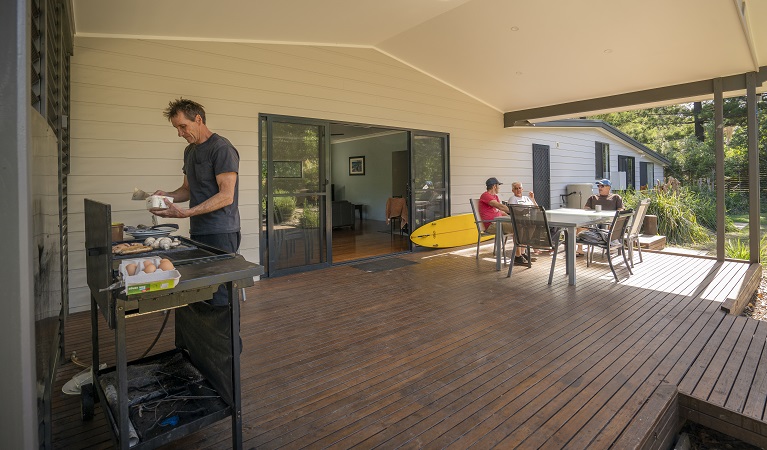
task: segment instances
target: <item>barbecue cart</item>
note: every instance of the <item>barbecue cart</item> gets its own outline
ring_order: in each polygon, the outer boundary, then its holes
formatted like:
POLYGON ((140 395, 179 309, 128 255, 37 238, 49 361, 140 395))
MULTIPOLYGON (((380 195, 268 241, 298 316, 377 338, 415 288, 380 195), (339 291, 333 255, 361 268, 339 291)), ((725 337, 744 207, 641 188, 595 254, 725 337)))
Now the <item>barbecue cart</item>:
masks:
POLYGON ((120 449, 140 449, 157 447, 199 430, 227 417, 231 417, 232 431, 232 448, 242 448, 240 377, 239 303, 236 294, 240 288, 253 285, 253 278, 263 273, 262 266, 246 261, 243 257, 181 237, 179 245, 171 249, 161 249, 130 257, 160 257, 170 259, 181 276, 170 287, 161 283, 128 292, 118 276, 121 257, 112 253, 111 205, 85 199, 85 237, 87 280, 91 295, 92 346, 94 375, 92 387, 83 388, 83 417, 92 416, 93 403, 88 398, 88 392, 94 392, 101 404, 116 443, 120 449), (176 349, 127 362, 126 321, 139 315, 164 312, 168 315, 174 308, 176 312, 176 349), (99 369, 98 310, 114 334, 116 359, 116 366, 99 369), (229 307, 212 307, 205 302, 223 283, 229 291, 229 307), (193 317, 183 326, 179 326, 179 318, 185 315, 193 317), (182 327, 186 329, 186 335, 180 335, 182 327))

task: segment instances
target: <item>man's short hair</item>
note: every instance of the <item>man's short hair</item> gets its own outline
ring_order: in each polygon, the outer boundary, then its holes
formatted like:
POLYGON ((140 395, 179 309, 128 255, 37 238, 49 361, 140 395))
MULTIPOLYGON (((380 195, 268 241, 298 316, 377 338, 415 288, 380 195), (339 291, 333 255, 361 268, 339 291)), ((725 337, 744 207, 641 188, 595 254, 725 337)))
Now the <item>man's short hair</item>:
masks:
POLYGON ((193 122, 198 114, 201 118, 203 124, 206 124, 206 120, 205 111, 202 105, 198 103, 188 99, 179 98, 179 99, 171 101, 163 113, 165 118, 169 120, 169 121, 179 113, 183 113, 186 118, 193 122))

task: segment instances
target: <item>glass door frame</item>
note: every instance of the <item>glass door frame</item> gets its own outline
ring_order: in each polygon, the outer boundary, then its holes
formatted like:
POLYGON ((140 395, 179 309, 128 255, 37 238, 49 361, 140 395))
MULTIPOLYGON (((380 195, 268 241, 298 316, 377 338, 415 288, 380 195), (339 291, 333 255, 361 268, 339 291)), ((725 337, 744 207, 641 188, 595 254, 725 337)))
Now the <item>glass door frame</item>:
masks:
MULTIPOLYGON (((421 191, 417 186, 416 159, 417 158, 415 141, 417 137, 422 136, 438 138, 443 139, 443 164, 444 184, 441 188, 442 192, 442 210, 444 211, 443 218, 451 216, 451 209, 450 192, 451 188, 450 175, 450 135, 447 133, 409 129, 409 142, 408 147, 410 159, 410 171, 409 202, 410 207, 409 214, 412 223, 410 231, 411 233, 417 228, 429 222, 418 223, 416 227, 416 200, 421 191)), ((413 250, 414 244, 410 241, 410 249, 413 250)))
MULTIPOLYGON (((408 200, 409 217, 413 218, 415 211, 415 200, 419 189, 415 189, 415 175, 414 171, 416 154, 415 141, 418 136, 434 137, 442 139, 443 155, 444 186, 441 187, 443 216, 448 217, 451 213, 450 150, 450 137, 447 133, 369 124, 344 122, 264 113, 258 115, 259 147, 258 155, 259 177, 258 210, 259 232, 259 251, 262 265, 266 268, 265 276, 279 276, 332 266, 332 198, 330 177, 331 169, 331 143, 330 129, 332 123, 347 123, 351 125, 370 126, 408 132, 409 175, 408 200), (324 212, 320 226, 324 233, 324 260, 319 263, 302 265, 283 269, 274 269, 270 261, 274 236, 275 216, 271 177, 274 176, 272 127, 275 122, 317 126, 322 127, 322 135, 320 147, 320 175, 321 191, 316 194, 324 199, 324 212), (266 181, 261 167, 264 160, 264 152, 266 152, 266 181), (267 198, 266 207, 267 211, 263 211, 263 195, 267 198), (263 221, 266 217, 266 229, 263 221)), ((413 251, 414 244, 409 242, 409 251, 413 251)), ((412 220, 411 228, 414 228, 415 220, 412 220)))
POLYGON ((259 223, 259 251, 262 264, 265 268, 265 276, 277 276, 297 273, 320 268, 330 267, 332 259, 332 229, 330 221, 331 211, 329 175, 330 131, 330 122, 325 120, 261 113, 259 117, 259 157, 258 161, 259 171, 258 219, 259 223), (274 122, 321 127, 321 133, 318 158, 320 166, 319 175, 320 190, 314 194, 324 199, 324 214, 320 214, 321 220, 318 228, 324 231, 324 245, 319 245, 324 251, 324 257, 319 257, 321 262, 279 269, 272 267, 275 236, 274 230, 275 220, 273 189, 274 166, 273 127, 274 122), (266 180, 263 179, 262 163, 265 158, 267 163, 266 180), (267 211, 263 211, 262 198, 266 196, 267 211), (266 216, 266 227, 265 231, 262 220, 266 216), (262 192, 265 186, 266 193, 262 192))

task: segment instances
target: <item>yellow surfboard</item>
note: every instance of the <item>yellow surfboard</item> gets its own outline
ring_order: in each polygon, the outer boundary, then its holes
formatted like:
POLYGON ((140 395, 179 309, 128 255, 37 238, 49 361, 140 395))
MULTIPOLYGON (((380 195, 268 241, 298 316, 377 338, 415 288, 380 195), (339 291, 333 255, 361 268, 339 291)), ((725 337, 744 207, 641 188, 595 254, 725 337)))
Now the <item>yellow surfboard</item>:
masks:
MULTIPOLYGON (((446 248, 474 244, 477 242, 477 227, 476 227, 473 214, 463 214, 439 219, 428 223, 420 227, 411 233, 410 238, 413 243, 420 246, 435 248, 446 248)), ((493 236, 482 236, 482 242, 493 238, 493 236)))

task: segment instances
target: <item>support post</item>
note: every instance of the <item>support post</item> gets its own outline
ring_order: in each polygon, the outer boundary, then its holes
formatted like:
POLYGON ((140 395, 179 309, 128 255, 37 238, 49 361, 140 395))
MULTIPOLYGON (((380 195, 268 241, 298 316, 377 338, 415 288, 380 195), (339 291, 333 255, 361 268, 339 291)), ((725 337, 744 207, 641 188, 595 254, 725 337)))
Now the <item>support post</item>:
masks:
POLYGON ((749 166, 748 170, 749 178, 749 224, 750 258, 750 263, 759 263, 760 255, 760 195, 758 131, 756 95, 757 73, 755 72, 746 73, 746 84, 748 123, 748 156, 749 166))
POLYGON ((725 205, 724 172, 724 144, 723 121, 723 91, 721 78, 713 79, 714 95, 715 144, 715 177, 716 199, 716 249, 717 261, 724 261, 725 255, 725 216, 726 212, 725 205))
POLYGON ((3 310, 0 319, 0 381, 0 396, 3 400, 2 425, 0 429, 0 446, 10 449, 36 449, 42 444, 38 439, 39 426, 35 340, 33 245, 32 203, 30 186, 31 168, 29 123, 30 99, 30 5, 28 0, 0 1, 0 133, 3 137, 2 158, 0 165, 0 177, 3 187, 3 213, 0 217, 0 226, 6 242, 2 252, 4 261, 16 261, 12 264, 5 263, 0 274, 0 284, 3 290, 3 310))

